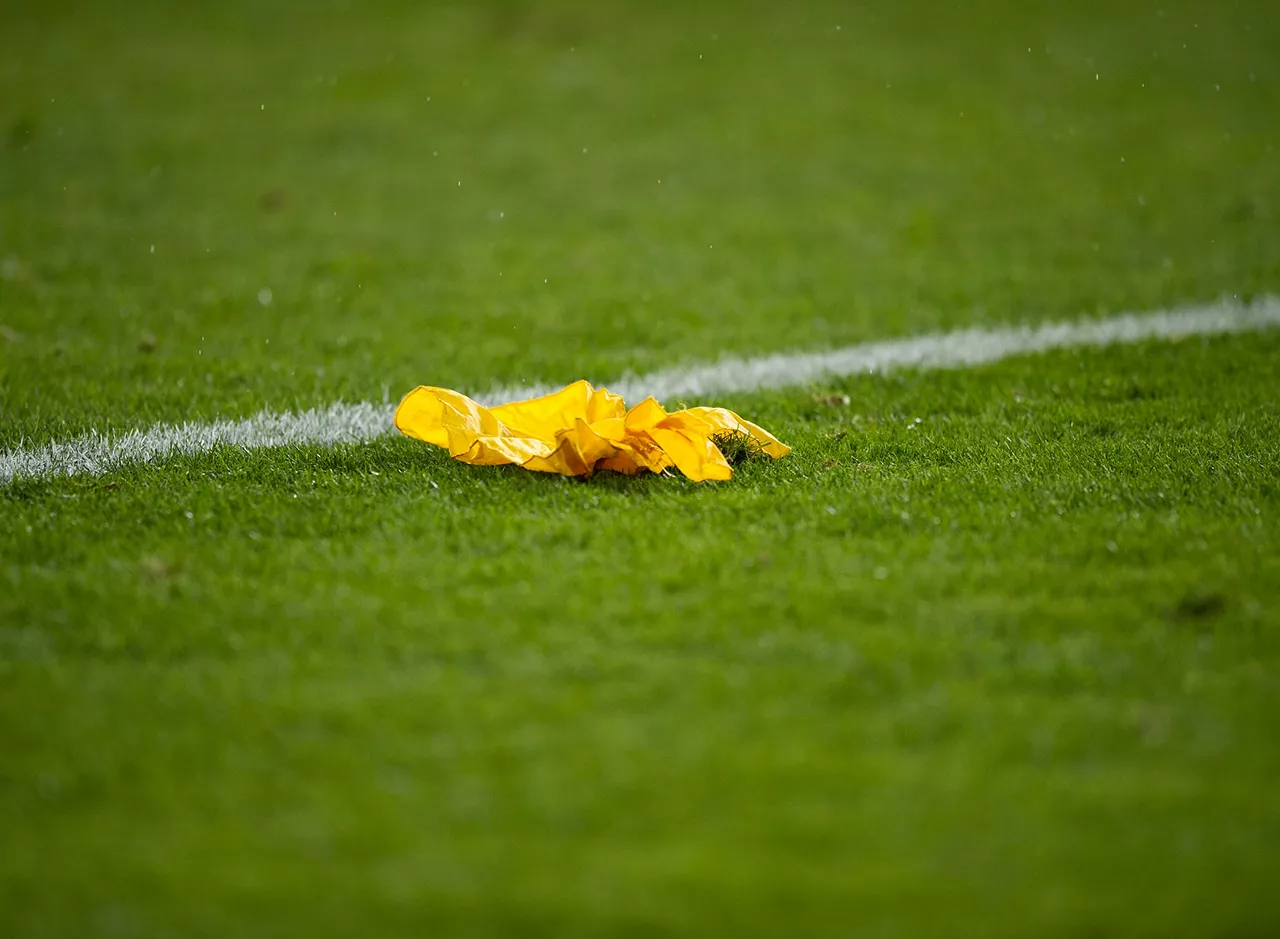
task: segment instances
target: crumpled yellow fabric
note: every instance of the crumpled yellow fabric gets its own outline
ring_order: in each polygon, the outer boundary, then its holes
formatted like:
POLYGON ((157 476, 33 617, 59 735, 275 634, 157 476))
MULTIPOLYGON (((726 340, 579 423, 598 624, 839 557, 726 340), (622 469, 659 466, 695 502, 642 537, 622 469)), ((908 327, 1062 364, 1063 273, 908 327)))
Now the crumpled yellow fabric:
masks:
POLYGON ((791 450, 761 428, 726 409, 700 406, 668 413, 651 397, 627 411, 622 397, 582 380, 544 397, 486 408, 459 392, 423 385, 405 395, 395 413, 395 427, 408 436, 448 449, 452 457, 473 465, 518 464, 530 470, 588 477, 601 468, 634 475, 643 471, 662 472, 673 466, 695 481, 731 479, 732 468, 711 438, 722 433, 746 433, 764 453, 777 460, 791 450))

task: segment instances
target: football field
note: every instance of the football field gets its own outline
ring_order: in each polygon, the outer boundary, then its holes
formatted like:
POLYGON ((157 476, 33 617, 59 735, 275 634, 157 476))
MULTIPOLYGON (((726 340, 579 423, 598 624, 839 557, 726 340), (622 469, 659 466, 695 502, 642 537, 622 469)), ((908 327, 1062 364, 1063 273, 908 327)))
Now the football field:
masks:
POLYGON ((892 3, 248 2, 213 4, 0 0, 0 936, 426 936, 1219 937, 1280 934, 1280 26, 1273 2, 892 3), (728 482, 602 472, 587 480, 461 463, 390 426, 396 401, 422 383, 498 401, 541 393, 584 377, 639 401, 731 407, 793 448, 784 459, 743 461, 728 482))

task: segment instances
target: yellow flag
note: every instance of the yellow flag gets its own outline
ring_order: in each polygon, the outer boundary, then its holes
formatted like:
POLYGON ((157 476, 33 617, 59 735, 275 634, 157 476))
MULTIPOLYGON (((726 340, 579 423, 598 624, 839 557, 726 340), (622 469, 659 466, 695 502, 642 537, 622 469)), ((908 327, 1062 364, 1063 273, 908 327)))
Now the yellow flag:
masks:
POLYGON ((517 464, 531 470, 588 477, 600 468, 631 474, 644 471, 661 472, 674 466, 692 480, 728 480, 733 470, 713 439, 721 435, 741 434, 756 448, 776 460, 791 450, 764 430, 724 408, 698 407, 668 413, 651 397, 628 411, 621 397, 580 380, 555 393, 538 398, 487 408, 455 391, 422 385, 405 396, 396 410, 395 427, 408 436, 448 449, 452 457, 473 465, 517 464))

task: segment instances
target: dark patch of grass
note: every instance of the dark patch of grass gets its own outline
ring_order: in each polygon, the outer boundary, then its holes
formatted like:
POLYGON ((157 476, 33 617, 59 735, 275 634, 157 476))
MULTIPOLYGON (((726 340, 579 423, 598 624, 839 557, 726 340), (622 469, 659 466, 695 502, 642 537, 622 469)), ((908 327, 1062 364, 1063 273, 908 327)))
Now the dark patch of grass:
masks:
POLYGON ((765 452, 764 447, 747 433, 740 431, 718 433, 712 436, 711 441, 720 451, 730 465, 735 467, 745 462, 753 460, 769 459, 769 455, 765 452))
POLYGON ((1176 610, 1180 617, 1192 619, 1200 619, 1215 616, 1223 612, 1227 604, 1227 600, 1225 596, 1219 593, 1202 593, 1198 592, 1186 595, 1178 602, 1176 610))

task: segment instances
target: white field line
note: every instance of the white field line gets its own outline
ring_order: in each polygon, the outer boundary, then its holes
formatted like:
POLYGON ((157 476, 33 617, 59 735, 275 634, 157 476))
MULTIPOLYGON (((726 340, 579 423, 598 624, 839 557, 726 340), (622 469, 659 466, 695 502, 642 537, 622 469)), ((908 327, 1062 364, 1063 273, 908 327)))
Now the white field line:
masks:
MULTIPOLYGON (((948 369, 975 366, 1018 355, 1068 348, 1089 347, 1254 331, 1280 326, 1280 297, 1265 296, 1248 305, 1232 300, 1163 311, 1031 326, 967 329, 912 338, 869 342, 825 352, 778 354, 755 358, 724 358, 714 363, 662 370, 643 377, 631 375, 604 385, 634 404, 650 394, 661 401, 682 398, 705 400, 709 395, 804 385, 828 378, 901 369, 948 369)), ((339 403, 298 413, 261 412, 247 419, 160 425, 115 434, 90 433, 70 440, 0 452, 0 485, 22 477, 105 473, 124 465, 161 461, 170 456, 203 453, 223 445, 248 449, 301 445, 328 445, 369 440, 392 431, 393 404, 339 403)), ((476 398, 485 404, 518 400, 549 392, 560 385, 497 388, 476 398)))

